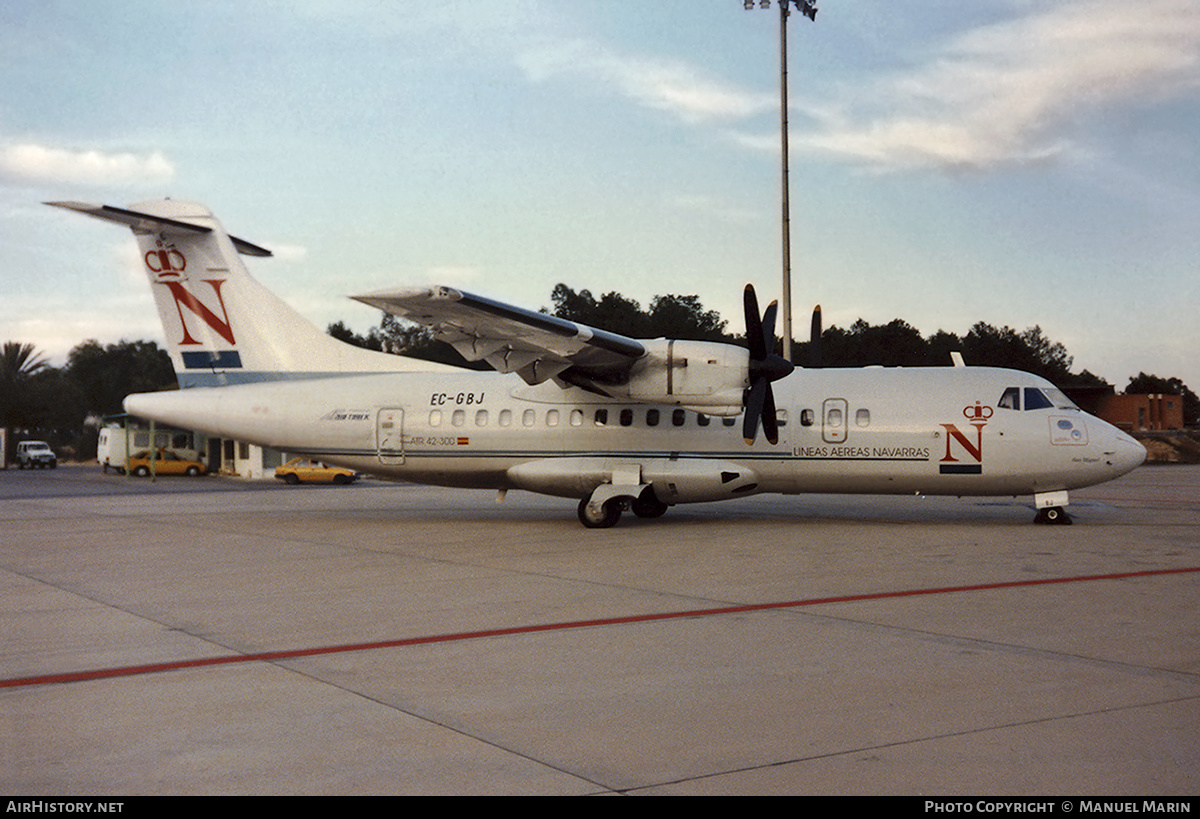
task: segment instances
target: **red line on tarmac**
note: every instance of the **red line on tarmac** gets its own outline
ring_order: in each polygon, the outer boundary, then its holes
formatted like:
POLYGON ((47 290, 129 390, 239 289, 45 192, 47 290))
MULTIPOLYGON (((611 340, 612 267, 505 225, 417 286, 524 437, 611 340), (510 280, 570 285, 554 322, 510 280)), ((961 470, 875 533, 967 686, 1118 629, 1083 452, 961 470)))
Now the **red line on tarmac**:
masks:
POLYGON ((1085 582, 1196 573, 1200 573, 1200 567, 1183 568, 954 586, 850 595, 781 602, 742 605, 521 626, 322 647, 234 655, 33 676, 0 680, 0 689, 75 682, 241 663, 262 662, 353 652, 555 631, 785 609, 840 603, 1085 582))

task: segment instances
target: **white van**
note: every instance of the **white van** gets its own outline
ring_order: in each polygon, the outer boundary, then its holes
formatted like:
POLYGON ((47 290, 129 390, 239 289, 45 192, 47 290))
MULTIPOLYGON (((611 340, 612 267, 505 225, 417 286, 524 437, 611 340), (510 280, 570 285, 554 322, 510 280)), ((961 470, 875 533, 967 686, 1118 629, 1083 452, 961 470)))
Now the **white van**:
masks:
POLYGON ((57 457, 47 443, 42 441, 25 441, 17 444, 16 455, 17 464, 20 469, 37 467, 46 468, 57 468, 57 457))

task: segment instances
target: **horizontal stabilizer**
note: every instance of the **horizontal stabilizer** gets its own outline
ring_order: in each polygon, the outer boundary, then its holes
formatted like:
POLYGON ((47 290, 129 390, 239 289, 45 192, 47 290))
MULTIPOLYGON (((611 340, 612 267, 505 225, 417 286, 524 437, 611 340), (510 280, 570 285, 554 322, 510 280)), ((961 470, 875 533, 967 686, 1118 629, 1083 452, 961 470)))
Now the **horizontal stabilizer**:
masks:
MULTIPOLYGON (((171 235, 194 235, 211 233, 212 228, 165 217, 106 205, 96 205, 87 203, 62 201, 63 202, 46 202, 45 204, 75 211, 96 218, 128 226, 137 234, 159 232, 171 235)), ((230 239, 240 254, 258 257, 271 257, 272 253, 268 250, 231 235, 230 239)))

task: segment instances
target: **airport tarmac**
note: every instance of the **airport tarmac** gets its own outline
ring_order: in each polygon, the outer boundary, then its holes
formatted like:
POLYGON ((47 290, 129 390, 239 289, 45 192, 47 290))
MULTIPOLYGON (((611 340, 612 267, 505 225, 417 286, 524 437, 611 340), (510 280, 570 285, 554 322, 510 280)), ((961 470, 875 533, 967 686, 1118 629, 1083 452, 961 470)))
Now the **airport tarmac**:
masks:
POLYGON ((52 471, 0 471, 0 793, 19 795, 255 794, 688 794, 1195 795, 1200 787, 1200 466, 1143 467, 1113 483, 1072 493, 1074 526, 1035 526, 1029 500, 835 496, 767 497, 674 508, 656 522, 625 516, 613 530, 584 530, 571 502, 513 492, 499 505, 493 493, 362 482, 348 487, 293 487, 220 478, 136 480, 69 464, 52 471))

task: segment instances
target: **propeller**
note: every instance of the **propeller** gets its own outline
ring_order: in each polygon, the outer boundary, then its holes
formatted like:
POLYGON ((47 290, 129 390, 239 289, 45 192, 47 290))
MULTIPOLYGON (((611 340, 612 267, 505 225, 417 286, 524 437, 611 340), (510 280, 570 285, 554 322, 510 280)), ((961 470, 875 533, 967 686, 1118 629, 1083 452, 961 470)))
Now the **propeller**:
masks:
POLYGON ((743 427, 743 436, 747 444, 752 444, 756 436, 760 419, 767 439, 772 444, 778 443, 778 426, 775 405, 771 383, 790 374, 795 367, 792 363, 772 352, 774 347, 774 328, 778 304, 773 300, 760 319, 757 299, 752 285, 747 284, 744 294, 744 303, 749 359, 749 374, 750 386, 745 395, 745 411, 743 427))
POLYGON ((812 316, 810 332, 809 352, 810 356, 810 368, 817 369, 822 367, 822 353, 821 349, 822 333, 822 318, 820 305, 817 305, 814 309, 812 316))

